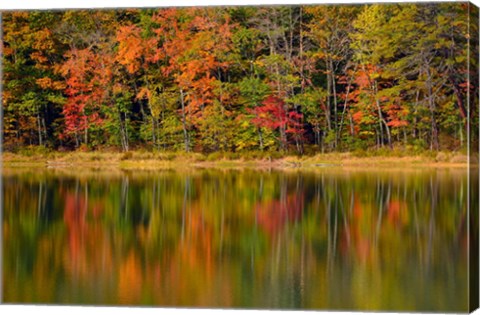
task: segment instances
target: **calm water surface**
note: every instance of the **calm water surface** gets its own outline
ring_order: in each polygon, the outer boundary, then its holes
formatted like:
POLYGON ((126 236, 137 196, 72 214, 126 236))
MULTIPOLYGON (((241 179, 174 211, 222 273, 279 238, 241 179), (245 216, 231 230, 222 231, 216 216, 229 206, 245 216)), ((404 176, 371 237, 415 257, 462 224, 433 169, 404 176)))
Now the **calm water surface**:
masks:
POLYGON ((254 308, 380 310, 467 311, 467 172, 460 170, 409 170, 385 172, 336 170, 320 170, 315 172, 240 170, 213 170, 136 172, 81 170, 25 170, 6 169, 3 173, 4 212, 3 231, 3 294, 5 303, 84 304, 254 308))

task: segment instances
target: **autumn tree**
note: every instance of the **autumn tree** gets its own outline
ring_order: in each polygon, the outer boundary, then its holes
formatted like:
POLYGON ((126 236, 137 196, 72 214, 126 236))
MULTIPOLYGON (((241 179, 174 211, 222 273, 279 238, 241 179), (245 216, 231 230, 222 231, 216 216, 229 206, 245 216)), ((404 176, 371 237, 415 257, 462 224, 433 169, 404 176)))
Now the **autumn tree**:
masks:
POLYGON ((311 40, 315 46, 309 53, 310 57, 321 62, 321 72, 324 74, 326 83, 326 105, 323 107, 326 112, 327 125, 333 147, 337 147, 340 136, 341 127, 339 127, 339 123, 344 121, 344 117, 346 109, 345 103, 340 102, 343 94, 348 99, 348 93, 342 94, 341 88, 341 83, 348 85, 352 80, 348 78, 342 82, 341 77, 346 75, 348 70, 354 67, 351 61, 352 53, 351 43, 352 41, 350 34, 354 32, 352 22, 358 13, 359 10, 357 6, 347 6, 327 5, 325 6, 311 6, 306 8, 306 13, 311 16, 307 26, 307 35, 311 40))
POLYGON ((24 144, 46 146, 55 146, 54 137, 58 131, 58 114, 64 101, 62 94, 64 85, 54 71, 55 67, 61 60, 60 56, 64 49, 51 27, 57 25, 62 16, 61 12, 50 12, 46 13, 34 12, 13 12, 3 15, 4 35, 4 52, 3 56, 4 80, 3 98, 4 102, 4 125, 5 141, 6 145, 15 147, 24 144))
MULTIPOLYGON (((304 132, 303 125, 299 122, 303 115, 293 110, 289 111, 285 110, 285 104, 283 100, 275 96, 269 96, 263 101, 262 106, 254 108, 255 118, 252 119, 252 123, 260 127, 264 127, 273 130, 279 130, 279 140, 281 149, 286 150, 287 148, 288 140, 287 135, 290 135, 294 139, 298 137, 302 137, 304 132)), ((297 150, 301 153, 301 148, 297 146, 297 150)))

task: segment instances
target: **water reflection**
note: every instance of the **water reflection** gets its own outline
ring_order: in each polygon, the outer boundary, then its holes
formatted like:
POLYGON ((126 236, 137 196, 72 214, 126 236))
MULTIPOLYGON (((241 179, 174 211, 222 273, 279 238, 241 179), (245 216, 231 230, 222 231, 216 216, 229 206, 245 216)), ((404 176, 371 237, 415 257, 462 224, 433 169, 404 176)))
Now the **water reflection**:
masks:
POLYGON ((382 310, 467 311, 467 229, 466 172, 449 170, 442 171, 374 172, 325 170, 314 173, 296 172, 212 170, 150 173, 67 171, 56 170, 37 172, 4 170, 4 302, 27 303, 109 304, 178 306, 382 310))

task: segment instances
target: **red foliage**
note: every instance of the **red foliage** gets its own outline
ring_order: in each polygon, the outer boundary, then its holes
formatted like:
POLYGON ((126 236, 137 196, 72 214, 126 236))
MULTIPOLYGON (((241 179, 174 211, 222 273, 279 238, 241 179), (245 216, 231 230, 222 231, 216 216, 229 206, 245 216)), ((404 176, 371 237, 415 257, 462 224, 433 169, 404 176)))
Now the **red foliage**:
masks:
POLYGON ((256 126, 263 127, 274 130, 278 128, 282 127, 286 125, 288 120, 287 117, 287 112, 285 109, 285 103, 280 99, 274 96, 269 96, 262 102, 262 106, 254 108, 254 112, 257 116, 251 120, 256 126))
POLYGON ((406 118, 408 111, 405 106, 400 105, 401 100, 397 97, 389 95, 379 95, 379 90, 388 85, 378 77, 382 73, 378 67, 371 65, 366 65, 362 68, 355 71, 354 88, 351 93, 351 98, 352 116, 356 129, 360 129, 361 125, 373 121, 370 119, 363 119, 368 116, 378 117, 378 109, 377 101, 380 106, 383 116, 386 120, 389 127, 397 128, 407 126, 408 122, 406 118))
POLYGON ((111 57, 93 52, 89 49, 77 50, 70 50, 66 55, 67 60, 62 66, 60 70, 61 74, 66 78, 66 87, 65 92, 68 97, 66 102, 63 107, 63 113, 65 120, 65 129, 61 137, 65 137, 74 134, 80 134, 86 131, 90 126, 94 125, 99 126, 102 122, 100 115, 100 108, 105 99, 106 90, 105 87, 111 81, 113 74, 111 70, 111 57))
POLYGON ((304 132, 302 121, 303 115, 295 111, 289 111, 286 107, 285 102, 281 99, 275 96, 269 96, 262 102, 262 106, 256 107, 251 111, 256 116, 252 119, 252 123, 257 126, 275 130, 282 128, 288 134, 296 136, 303 136, 304 132))

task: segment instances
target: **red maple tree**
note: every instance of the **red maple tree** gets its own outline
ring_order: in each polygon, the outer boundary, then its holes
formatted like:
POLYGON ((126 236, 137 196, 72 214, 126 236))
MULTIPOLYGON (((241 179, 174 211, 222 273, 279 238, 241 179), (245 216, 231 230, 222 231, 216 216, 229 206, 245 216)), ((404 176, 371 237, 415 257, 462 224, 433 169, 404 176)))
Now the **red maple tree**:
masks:
POLYGON ((262 102, 262 106, 258 106, 251 110, 255 117, 251 120, 254 125, 261 128, 266 128, 272 130, 280 130, 280 140, 283 144, 287 145, 287 135, 291 135, 293 137, 302 137, 304 133, 304 130, 302 122, 303 115, 293 110, 289 110, 284 101, 276 96, 270 95, 262 102))

